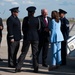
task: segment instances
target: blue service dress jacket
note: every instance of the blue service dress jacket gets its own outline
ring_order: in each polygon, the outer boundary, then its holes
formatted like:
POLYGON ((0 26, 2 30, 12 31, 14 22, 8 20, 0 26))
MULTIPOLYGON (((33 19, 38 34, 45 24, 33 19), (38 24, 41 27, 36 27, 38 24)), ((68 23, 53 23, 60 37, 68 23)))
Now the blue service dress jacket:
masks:
POLYGON ((60 18, 61 22, 61 31, 63 35, 65 41, 66 40, 69 38, 69 23, 68 18, 67 20, 64 16, 64 18, 60 18))
POLYGON ((22 27, 23 35, 24 35, 23 39, 28 41, 32 41, 30 40, 34 41, 38 41, 39 39, 38 31, 39 27, 39 23, 38 18, 34 17, 30 17, 26 16, 25 18, 24 16, 22 27))
POLYGON ((8 39, 11 39, 9 40, 14 39, 16 41, 20 41, 22 37, 21 34, 21 24, 19 18, 12 15, 7 19, 7 35, 8 39))
POLYGON ((60 22, 56 22, 53 18, 50 25, 49 26, 50 31, 51 29, 51 34, 50 41, 51 43, 63 41, 64 40, 61 30, 60 31, 61 26, 61 22, 59 21, 60 22))

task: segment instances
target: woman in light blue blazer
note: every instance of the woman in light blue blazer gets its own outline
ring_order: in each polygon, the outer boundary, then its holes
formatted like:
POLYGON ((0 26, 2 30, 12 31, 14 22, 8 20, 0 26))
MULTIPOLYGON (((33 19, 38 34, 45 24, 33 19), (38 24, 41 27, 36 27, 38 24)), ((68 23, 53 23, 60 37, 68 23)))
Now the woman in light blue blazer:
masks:
POLYGON ((50 50, 51 55, 50 53, 51 57, 50 56, 51 60, 51 63, 49 67, 49 70, 53 70, 53 69, 57 68, 57 65, 58 67, 61 63, 61 41, 65 40, 64 39, 62 33, 60 29, 61 25, 61 23, 59 19, 59 13, 56 11, 52 11, 51 16, 52 16, 51 25, 50 23, 49 28, 51 31, 50 41, 51 45, 51 52, 50 50))

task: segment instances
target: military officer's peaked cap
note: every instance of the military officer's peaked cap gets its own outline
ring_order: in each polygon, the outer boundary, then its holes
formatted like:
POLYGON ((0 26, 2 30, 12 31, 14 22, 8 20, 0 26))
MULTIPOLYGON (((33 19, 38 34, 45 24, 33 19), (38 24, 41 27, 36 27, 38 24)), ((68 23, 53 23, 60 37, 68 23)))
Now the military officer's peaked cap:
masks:
POLYGON ((11 8, 10 11, 13 12, 19 12, 19 7, 13 7, 15 8, 11 8))
POLYGON ((59 10, 59 14, 63 13, 66 14, 68 13, 64 10, 60 9, 59 10))
POLYGON ((36 8, 37 7, 31 6, 26 9, 28 12, 35 12, 36 8))

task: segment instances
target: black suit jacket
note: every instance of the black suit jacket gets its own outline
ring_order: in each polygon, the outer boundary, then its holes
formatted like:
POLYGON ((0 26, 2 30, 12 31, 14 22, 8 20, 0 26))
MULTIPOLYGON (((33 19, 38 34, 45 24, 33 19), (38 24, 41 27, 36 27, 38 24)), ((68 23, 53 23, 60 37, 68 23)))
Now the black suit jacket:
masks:
POLYGON ((28 17, 28 16, 23 19, 22 29, 24 37, 24 40, 32 41, 30 40, 36 41, 37 40, 38 42, 39 38, 38 33, 38 29, 39 23, 38 22, 38 18, 34 17, 28 17))
POLYGON ((21 38, 21 24, 19 19, 17 18, 19 17, 14 17, 12 14, 7 20, 7 29, 8 35, 6 36, 10 39, 14 39, 15 41, 19 41, 21 38))
POLYGON ((0 18, 0 26, 2 26, 2 29, 0 29, 0 35, 2 38, 2 34, 3 26, 2 18, 0 18))
POLYGON ((48 22, 48 26, 46 26, 45 21, 44 23, 44 18, 42 15, 38 16, 39 20, 40 18, 40 23, 41 27, 40 25, 39 36, 39 38, 42 42, 42 40, 49 41, 49 30, 48 33, 46 30, 45 32, 45 28, 46 28, 50 29, 48 27, 50 25, 51 19, 50 17, 47 17, 48 22))

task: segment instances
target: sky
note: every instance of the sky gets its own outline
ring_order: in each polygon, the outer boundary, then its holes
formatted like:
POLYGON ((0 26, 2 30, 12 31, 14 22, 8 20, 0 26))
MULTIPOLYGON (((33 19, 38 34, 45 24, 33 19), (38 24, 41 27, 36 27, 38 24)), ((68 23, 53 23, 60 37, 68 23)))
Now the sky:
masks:
POLYGON ((8 10, 14 7, 19 7, 19 11, 20 11, 18 16, 19 18, 23 18, 28 15, 27 14, 26 8, 30 6, 35 6, 37 8, 35 14, 35 16, 37 16, 41 14, 41 9, 45 8, 46 9, 48 10, 48 16, 51 16, 51 12, 54 10, 57 10, 58 12, 58 9, 63 9, 67 11, 68 13, 67 12, 66 17, 70 18, 74 17, 72 18, 75 18, 75 0, 0 0, 0 17, 4 18, 2 19, 7 19, 11 14, 12 13, 8 10))

